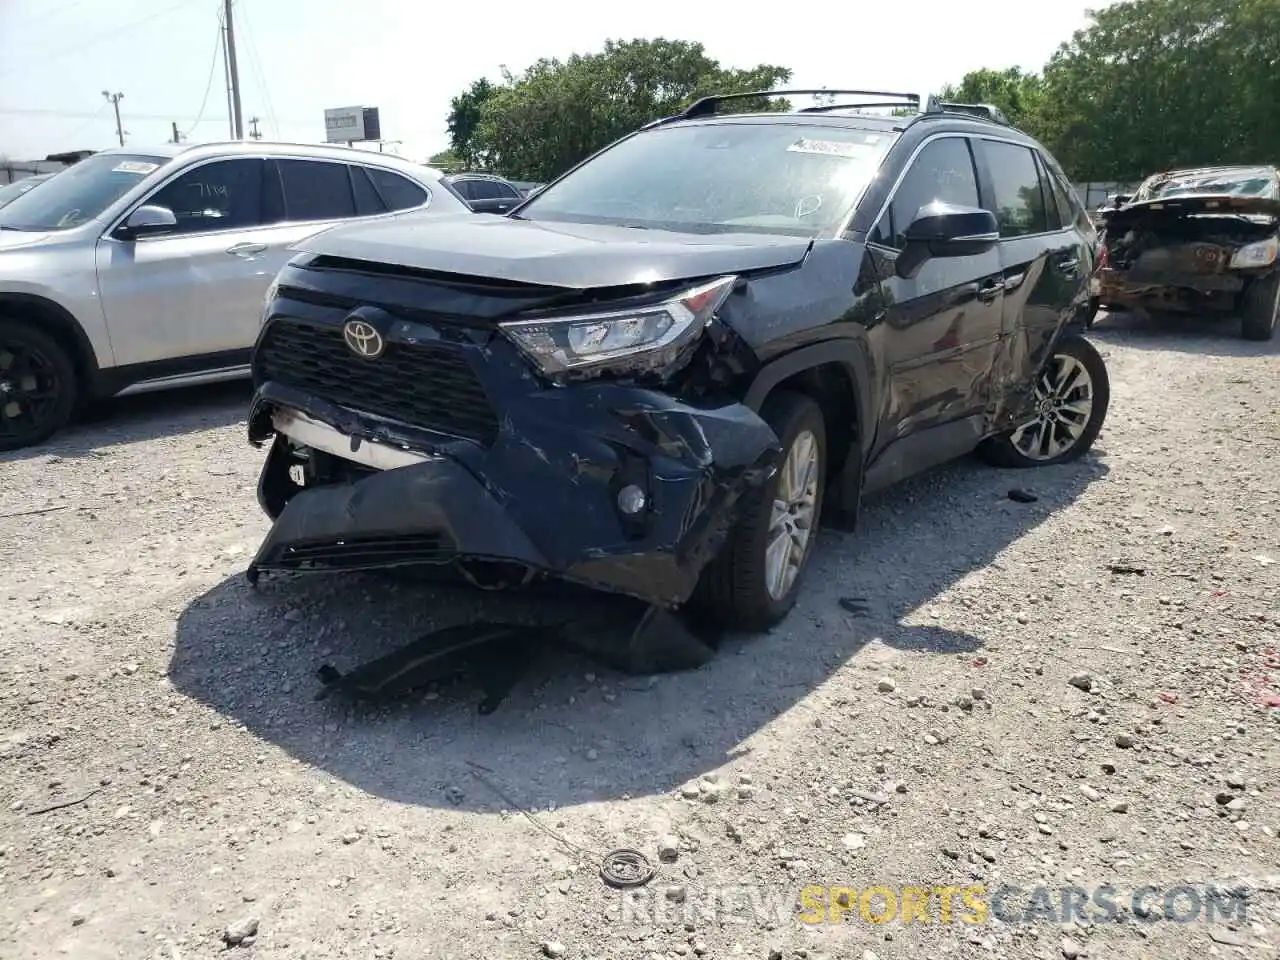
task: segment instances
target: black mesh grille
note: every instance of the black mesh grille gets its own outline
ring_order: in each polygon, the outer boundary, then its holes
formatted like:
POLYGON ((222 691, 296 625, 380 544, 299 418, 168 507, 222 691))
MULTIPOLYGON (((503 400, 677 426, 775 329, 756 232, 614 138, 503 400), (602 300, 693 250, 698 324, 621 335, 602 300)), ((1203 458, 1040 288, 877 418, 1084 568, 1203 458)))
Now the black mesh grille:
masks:
POLYGON ((312 541, 287 545, 276 550, 265 561, 265 566, 296 570, 323 569, 344 569, 355 570, 400 564, 440 563, 453 558, 453 542, 445 534, 348 537, 324 541, 312 541))
POLYGON ((360 358, 347 348, 340 329, 286 320, 273 321, 255 357, 255 374, 260 378, 304 390, 322 399, 351 409, 490 444, 498 432, 498 420, 478 379, 461 354, 442 346, 389 343, 384 354, 373 361, 360 358))

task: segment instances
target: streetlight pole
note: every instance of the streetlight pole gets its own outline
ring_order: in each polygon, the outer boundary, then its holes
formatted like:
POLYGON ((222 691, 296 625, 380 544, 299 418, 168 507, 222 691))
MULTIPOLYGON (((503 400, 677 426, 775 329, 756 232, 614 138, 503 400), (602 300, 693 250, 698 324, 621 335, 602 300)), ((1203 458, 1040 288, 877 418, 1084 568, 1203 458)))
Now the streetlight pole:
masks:
POLYGON ((123 98, 124 94, 121 92, 112 93, 107 90, 103 90, 102 94, 106 100, 113 106, 115 116, 117 137, 120 146, 124 147, 124 136, 119 105, 119 101, 123 98))

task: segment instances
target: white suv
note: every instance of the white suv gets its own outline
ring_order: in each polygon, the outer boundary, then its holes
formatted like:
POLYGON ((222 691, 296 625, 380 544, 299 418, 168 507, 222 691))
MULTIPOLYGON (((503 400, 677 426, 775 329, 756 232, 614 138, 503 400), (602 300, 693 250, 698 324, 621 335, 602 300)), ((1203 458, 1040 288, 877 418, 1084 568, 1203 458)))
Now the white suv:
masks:
POLYGON ((0 451, 38 444, 62 427, 85 400, 247 376, 250 353, 258 332, 264 297, 294 244, 339 222, 397 216, 475 215, 435 170, 387 155, 349 148, 248 142, 140 150, 112 148, 81 161, 0 208, 0 451))

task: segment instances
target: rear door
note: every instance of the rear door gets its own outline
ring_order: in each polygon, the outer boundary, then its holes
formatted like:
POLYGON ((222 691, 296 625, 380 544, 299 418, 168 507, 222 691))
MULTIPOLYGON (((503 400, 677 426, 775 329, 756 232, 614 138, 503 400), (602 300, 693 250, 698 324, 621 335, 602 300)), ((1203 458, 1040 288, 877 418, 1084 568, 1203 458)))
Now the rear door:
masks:
POLYGON ((881 413, 878 448, 926 428, 962 419, 981 411, 987 403, 989 377, 1001 334, 1003 290, 999 254, 994 249, 978 256, 929 259, 912 279, 899 278, 890 264, 906 243, 903 235, 922 207, 936 200, 973 208, 981 206, 981 195, 968 138, 955 133, 928 140, 912 162, 868 237, 869 249, 890 262, 881 285, 887 302, 885 319, 868 332, 874 349, 884 357, 887 375, 886 407, 881 413))
POLYGON ((1002 325, 1005 344, 997 363, 997 383, 993 398, 999 406, 1018 401, 1030 387, 1030 377, 1039 366, 1058 326, 1073 315, 1083 290, 1086 297, 1090 255, 1074 223, 1063 224, 1051 183, 1036 150, 1020 143, 987 137, 975 139, 986 207, 996 216, 1000 231, 999 256, 1004 291, 1002 325))
POLYGON ((100 296, 116 359, 123 366, 207 357, 210 367, 243 363, 256 333, 264 295, 275 273, 259 256, 269 245, 271 224, 280 217, 279 196, 273 192, 274 171, 262 158, 240 157, 209 160, 184 169, 141 202, 170 208, 178 221, 172 232, 125 242, 107 234, 98 243, 97 262, 100 296))

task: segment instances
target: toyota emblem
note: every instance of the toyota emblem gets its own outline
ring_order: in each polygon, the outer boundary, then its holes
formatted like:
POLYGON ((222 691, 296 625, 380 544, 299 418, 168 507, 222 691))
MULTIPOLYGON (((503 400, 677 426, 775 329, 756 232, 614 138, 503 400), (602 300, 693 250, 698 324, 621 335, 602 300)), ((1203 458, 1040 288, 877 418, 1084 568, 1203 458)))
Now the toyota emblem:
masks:
POLYGON ((356 319, 350 319, 343 325, 343 337, 349 349, 358 356, 367 359, 375 359, 381 356, 385 350, 386 344, 381 334, 368 322, 356 319))

